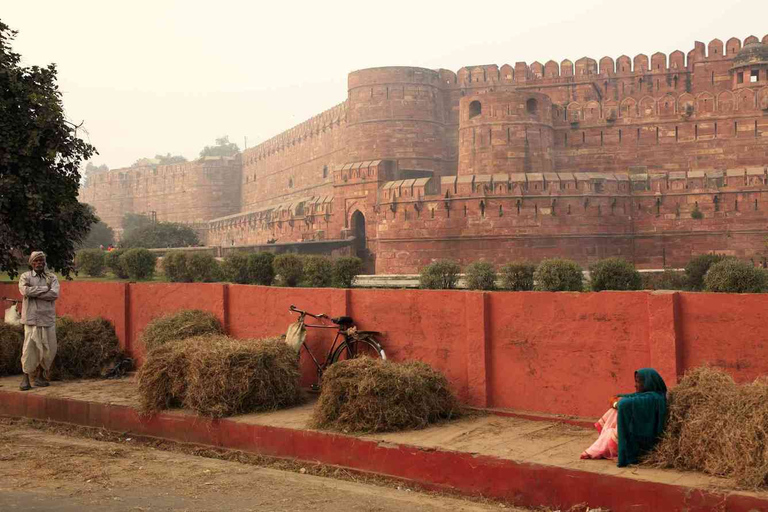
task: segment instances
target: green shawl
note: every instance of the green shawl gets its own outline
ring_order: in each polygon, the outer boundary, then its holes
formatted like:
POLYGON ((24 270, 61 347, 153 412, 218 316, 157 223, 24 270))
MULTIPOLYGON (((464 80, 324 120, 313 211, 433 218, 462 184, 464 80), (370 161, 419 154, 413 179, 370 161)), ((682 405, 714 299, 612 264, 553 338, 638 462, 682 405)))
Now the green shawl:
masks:
POLYGON ((644 368, 634 372, 642 378, 644 392, 624 395, 619 395, 621 399, 618 404, 618 443, 619 447, 618 466, 623 467, 632 464, 636 464, 640 455, 649 451, 655 446, 665 426, 667 410, 666 386, 662 378, 655 369, 644 368))

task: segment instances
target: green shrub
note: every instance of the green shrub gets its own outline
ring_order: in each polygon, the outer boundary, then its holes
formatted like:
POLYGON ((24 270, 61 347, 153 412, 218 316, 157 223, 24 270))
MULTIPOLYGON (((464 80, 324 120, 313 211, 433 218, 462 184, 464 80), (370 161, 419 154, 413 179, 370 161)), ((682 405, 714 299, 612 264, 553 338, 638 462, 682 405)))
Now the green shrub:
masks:
POLYGON ((711 265, 704 278, 705 290, 713 292, 736 293, 760 293, 765 292, 768 288, 768 273, 760 268, 755 268, 752 264, 735 259, 729 258, 711 265))
POLYGON ((297 286, 303 279, 303 262, 302 258, 295 254, 289 253, 276 256, 273 261, 273 267, 275 274, 280 277, 281 286, 293 287, 297 286))
POLYGON ((215 282, 219 280, 221 276, 221 270, 219 264, 210 253, 196 252, 187 255, 187 271, 194 282, 215 282))
POLYGON ((169 251, 164 257, 162 262, 163 270, 167 278, 172 282, 192 282, 192 278, 187 267, 187 254, 182 251, 169 251))
POLYGON ((314 255, 310 255, 303 258, 303 270, 304 274, 303 285, 311 287, 328 287, 332 285, 334 265, 332 260, 326 256, 314 255))
POLYGON ((460 266, 456 262, 449 260, 439 260, 424 267, 421 271, 419 278, 419 282, 420 288, 427 289, 454 289, 458 282, 460 271, 460 266))
POLYGON ((691 218, 698 220, 703 219, 704 215, 697 206, 691 211, 691 218))
POLYGON ((496 282, 497 275, 493 265, 487 262, 478 261, 471 264, 466 268, 465 273, 467 288, 471 290, 494 290, 496 287, 495 280, 496 282))
POLYGON ((84 249, 77 251, 75 257, 75 262, 77 269, 92 277, 97 277, 103 275, 105 270, 105 253, 100 249, 84 249))
POLYGON ((684 272, 676 271, 669 269, 665 269, 662 273, 652 272, 641 273, 643 285, 643 289, 650 290, 686 290, 686 278, 684 272))
POLYGON ((642 279, 640 274, 631 263, 621 258, 608 258, 599 261, 590 267, 591 287, 594 291, 611 290, 639 290, 642 286, 642 279))
POLYGON ((127 279, 128 275, 121 262, 120 257, 124 254, 125 250, 121 249, 116 249, 106 253, 105 260, 105 264, 113 274, 117 277, 121 279, 127 279))
POLYGON ((244 252, 234 252, 226 255, 224 258, 222 265, 222 274, 226 280, 238 284, 249 284, 251 281, 248 265, 249 254, 244 252))
POLYGON ((354 281, 355 277, 361 273, 363 264, 361 259, 357 257, 341 257, 334 260, 333 277, 333 286, 340 288, 351 288, 354 281))
POLYGON ((582 291, 583 287, 583 277, 581 267, 576 263, 570 260, 562 259, 549 259, 541 261, 534 274, 535 290, 542 291, 582 291))
POLYGON ((127 275, 129 279, 137 281, 146 280, 151 280, 155 272, 156 260, 156 255, 144 248, 133 248, 125 251, 119 258, 119 263, 121 267, 127 275))
POLYGON ((123 233, 123 237, 121 241, 122 246, 128 248, 136 247, 157 248, 180 247, 193 247, 199 245, 200 241, 198 236, 194 229, 183 224, 167 222, 158 222, 140 226, 123 233))
POLYGON ((534 275, 536 268, 534 264, 526 262, 513 262, 503 266, 500 271, 503 289, 515 291, 531 291, 534 287, 534 275))
POLYGON ((711 253, 696 256, 689 261, 685 268, 685 272, 688 289, 695 291, 701 291, 704 287, 704 277, 711 266, 729 257, 722 255, 711 253))
POLYGON ((253 254, 249 254, 247 262, 249 278, 249 282, 255 284, 267 286, 271 285, 274 281, 275 273, 273 262, 275 258, 274 254, 270 252, 261 252, 253 254))

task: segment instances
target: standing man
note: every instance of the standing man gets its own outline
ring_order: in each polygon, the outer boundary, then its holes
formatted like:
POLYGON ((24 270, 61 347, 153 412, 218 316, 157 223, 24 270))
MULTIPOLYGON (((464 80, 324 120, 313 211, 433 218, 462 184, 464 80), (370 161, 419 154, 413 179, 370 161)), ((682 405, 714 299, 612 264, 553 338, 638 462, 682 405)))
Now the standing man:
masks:
POLYGON ((21 360, 24 374, 20 389, 24 391, 31 389, 30 376, 34 373, 34 386, 39 387, 50 386, 45 374, 50 368, 56 355, 57 347, 55 329, 55 301, 58 297, 60 288, 58 280, 52 272, 46 272, 46 255, 41 251, 35 251, 30 255, 29 264, 32 270, 21 275, 19 283, 20 292, 23 297, 23 304, 21 322, 24 326, 25 335, 21 360))

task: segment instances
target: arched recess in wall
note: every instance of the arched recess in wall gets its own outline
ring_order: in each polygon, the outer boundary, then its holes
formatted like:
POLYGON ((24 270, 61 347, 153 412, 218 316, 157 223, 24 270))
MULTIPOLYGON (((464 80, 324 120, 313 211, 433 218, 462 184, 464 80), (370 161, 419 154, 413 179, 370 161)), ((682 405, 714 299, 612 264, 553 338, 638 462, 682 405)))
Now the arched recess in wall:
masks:
POLYGON ((539 108, 538 101, 534 98, 529 98, 526 103, 526 110, 528 114, 533 115, 537 115, 539 110, 539 108))
POLYGON ((365 218, 363 214, 360 210, 355 210, 351 216, 350 221, 350 226, 355 238, 355 252, 358 257, 363 257, 367 248, 365 218))
POLYGON ((469 103, 469 119, 471 119, 480 115, 482 111, 482 107, 480 101, 475 100, 469 103))
POLYGON ((728 113, 732 112, 735 108, 735 97, 731 91, 724 91, 718 95, 717 102, 717 108, 719 112, 724 113, 728 113))

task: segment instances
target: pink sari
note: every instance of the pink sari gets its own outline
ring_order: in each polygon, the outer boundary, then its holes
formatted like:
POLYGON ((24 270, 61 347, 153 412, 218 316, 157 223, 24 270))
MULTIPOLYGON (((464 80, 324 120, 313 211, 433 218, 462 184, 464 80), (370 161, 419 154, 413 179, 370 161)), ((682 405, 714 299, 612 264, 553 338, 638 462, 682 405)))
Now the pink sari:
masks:
POLYGON ((599 433, 599 437, 584 453, 591 459, 612 459, 618 457, 618 436, 617 423, 618 413, 616 409, 610 408, 595 425, 599 433))

